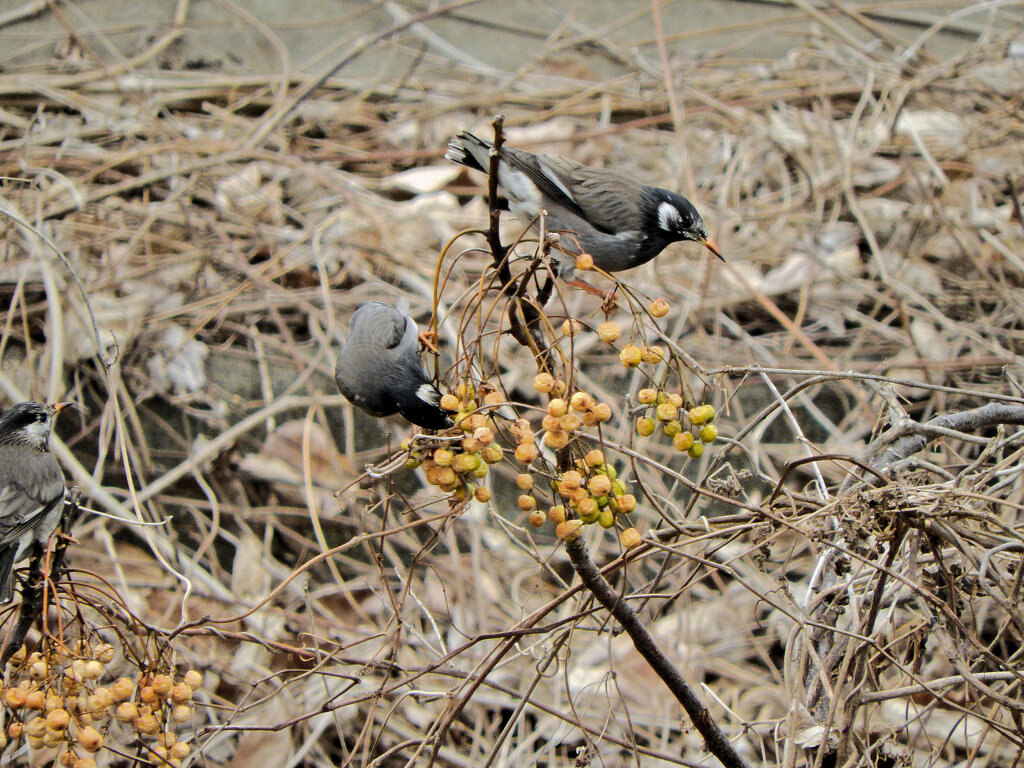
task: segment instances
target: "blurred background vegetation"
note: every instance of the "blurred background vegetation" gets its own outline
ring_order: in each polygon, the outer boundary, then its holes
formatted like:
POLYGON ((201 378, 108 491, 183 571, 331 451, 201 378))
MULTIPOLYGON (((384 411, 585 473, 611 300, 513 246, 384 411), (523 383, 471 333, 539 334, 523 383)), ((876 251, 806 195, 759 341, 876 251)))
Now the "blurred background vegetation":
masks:
MULTIPOLYGON (((458 232, 486 228, 485 180, 441 159, 448 138, 462 128, 487 136, 492 115, 504 112, 509 144, 622 170, 692 198, 728 261, 680 244, 621 278, 620 309, 607 314, 596 297, 564 289, 545 309, 556 331, 568 317, 582 324, 574 337, 552 337, 583 388, 614 412, 598 438, 640 502, 630 519, 646 543, 628 555, 612 533, 588 527, 589 548, 751 766, 1009 766, 1021 757, 1021 436, 996 418, 919 426, 938 415, 994 404, 1022 406, 1024 34, 1019 3, 841 2, 300 2, 48 0, 0 6, 1 387, 5 401, 71 399, 82 407, 62 417, 54 449, 90 511, 76 527, 69 572, 5 681, 72 699, 128 678, 130 700, 151 706, 157 729, 116 718, 116 703, 78 706, 66 740, 33 748, 18 727, 42 712, 6 700, 4 764, 161 764, 315 766, 716 765, 672 698, 602 609, 580 587, 550 524, 535 530, 515 502, 518 465, 509 457, 491 471, 492 502, 454 505, 413 470, 370 477, 411 430, 354 413, 333 386, 334 351, 359 300, 407 298, 422 330, 436 311, 443 389, 486 381, 540 428, 533 356, 501 331, 505 299, 491 285, 483 235, 458 232), (635 437, 637 391, 652 384, 716 406, 720 439, 694 460, 662 436, 635 437), (627 343, 663 345, 668 361, 626 370, 617 353, 627 343), (181 711, 170 693, 190 669, 204 670, 181 711), (620 323, 623 338, 609 345, 595 331, 607 319, 620 323), (663 318, 644 311, 655 297, 669 302, 663 318)), ((541 507, 555 500, 538 480, 541 507)), ((505 220, 506 242, 523 229, 505 220)))

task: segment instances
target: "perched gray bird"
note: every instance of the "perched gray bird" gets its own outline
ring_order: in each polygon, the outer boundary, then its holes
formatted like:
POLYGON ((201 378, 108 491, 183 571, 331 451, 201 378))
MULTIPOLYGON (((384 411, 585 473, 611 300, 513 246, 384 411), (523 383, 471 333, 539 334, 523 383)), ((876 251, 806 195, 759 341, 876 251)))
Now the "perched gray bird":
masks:
POLYGON ((34 542, 45 544, 58 525, 62 514, 66 480, 57 461, 49 451, 49 440, 54 416, 72 403, 62 402, 49 405, 36 402, 21 402, 0 413, 0 604, 12 600, 12 570, 15 563, 27 557, 34 542))
MULTIPOLYGON (((688 240, 700 243, 721 259, 717 245, 709 236, 698 212, 687 199, 671 191, 644 185, 616 171, 585 166, 567 158, 548 154, 535 154, 504 146, 500 150, 498 169, 498 189, 508 199, 509 210, 527 222, 534 221, 542 210, 547 212, 546 227, 549 232, 567 233, 559 243, 566 251, 577 253, 576 239, 583 251, 592 255, 595 266, 607 272, 626 270, 650 261, 672 242, 688 240)), ((464 131, 450 141, 445 158, 486 174, 489 170, 491 143, 464 131)), ((574 264, 562 261, 559 265, 559 277, 572 278, 574 264)))
POLYGON ((416 323, 403 311, 382 302, 360 302, 349 322, 349 338, 340 351, 335 368, 335 379, 341 393, 354 405, 374 416, 385 416, 398 413, 413 424, 436 431, 451 426, 453 422, 439 404, 441 395, 432 382, 419 355, 419 343, 416 323))

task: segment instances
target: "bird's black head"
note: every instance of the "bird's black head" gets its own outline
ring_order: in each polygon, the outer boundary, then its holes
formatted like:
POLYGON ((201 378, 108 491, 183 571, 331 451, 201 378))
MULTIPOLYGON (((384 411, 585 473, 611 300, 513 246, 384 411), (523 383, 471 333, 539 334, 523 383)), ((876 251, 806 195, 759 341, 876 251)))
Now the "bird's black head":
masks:
POLYGON ((440 407, 441 393, 430 383, 422 383, 410 397, 403 397, 398 404, 398 409, 402 416, 412 423, 427 429, 440 431, 454 425, 448 413, 440 407))
POLYGON ((23 443, 40 450, 46 450, 52 426, 53 417, 70 403, 56 403, 51 405, 30 401, 14 404, 0 415, 0 443, 23 443))
POLYGON ((672 242, 681 240, 699 242, 721 259, 721 255, 716 244, 709 236, 700 215, 689 200, 671 191, 656 188, 650 203, 650 219, 657 236, 667 242, 672 242))

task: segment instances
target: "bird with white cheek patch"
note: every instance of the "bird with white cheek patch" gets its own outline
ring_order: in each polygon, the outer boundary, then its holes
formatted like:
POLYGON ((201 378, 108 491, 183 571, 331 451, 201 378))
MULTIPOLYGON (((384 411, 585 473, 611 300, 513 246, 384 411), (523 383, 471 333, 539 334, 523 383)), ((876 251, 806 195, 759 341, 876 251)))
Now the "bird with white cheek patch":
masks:
MULTIPOLYGON (((652 260, 669 244, 680 241, 698 241, 722 260, 718 246, 708 234, 700 215, 688 199, 672 191, 644 185, 616 171, 586 166, 564 157, 547 154, 535 154, 504 146, 499 151, 498 174, 499 191, 507 198, 510 211, 526 221, 535 223, 540 213, 546 211, 546 227, 549 232, 564 233, 559 245, 571 254, 583 252, 591 255, 595 266, 607 272, 627 270, 652 260)), ((445 155, 448 160, 488 173, 492 144, 464 130, 451 141, 445 155)), ((574 260, 560 259, 558 265, 558 276, 571 281, 574 273, 574 260)))
POLYGON ((65 479, 59 464, 49 450, 49 442, 54 416, 72 403, 62 402, 49 405, 36 402, 21 402, 0 413, 0 603, 10 602, 13 595, 12 572, 14 564, 27 557, 33 544, 45 544, 60 523, 65 493, 65 479))
POLYGON ((440 430, 453 425, 450 416, 439 406, 441 394, 428 375, 419 353, 417 326, 404 307, 397 308, 382 302, 359 302, 349 322, 349 337, 337 356, 335 379, 340 392, 354 405, 373 416, 385 416, 397 413, 412 423, 427 429, 440 430))

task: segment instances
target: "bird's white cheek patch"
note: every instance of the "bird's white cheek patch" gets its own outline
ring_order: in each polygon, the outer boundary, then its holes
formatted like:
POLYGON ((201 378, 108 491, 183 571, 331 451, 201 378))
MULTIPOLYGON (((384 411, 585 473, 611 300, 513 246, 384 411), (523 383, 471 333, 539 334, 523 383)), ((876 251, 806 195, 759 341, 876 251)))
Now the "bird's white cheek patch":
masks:
POLYGON ((417 398, 431 405, 439 405, 440 396, 439 392, 430 384, 423 384, 418 387, 416 394, 417 398))
POLYGON ((666 231, 673 232, 678 230, 681 220, 680 215, 676 207, 668 201, 661 203, 658 208, 658 223, 660 228, 666 231))
POLYGON ((37 421, 30 424, 25 427, 25 431, 33 443, 43 444, 46 440, 50 431, 49 424, 37 421))

